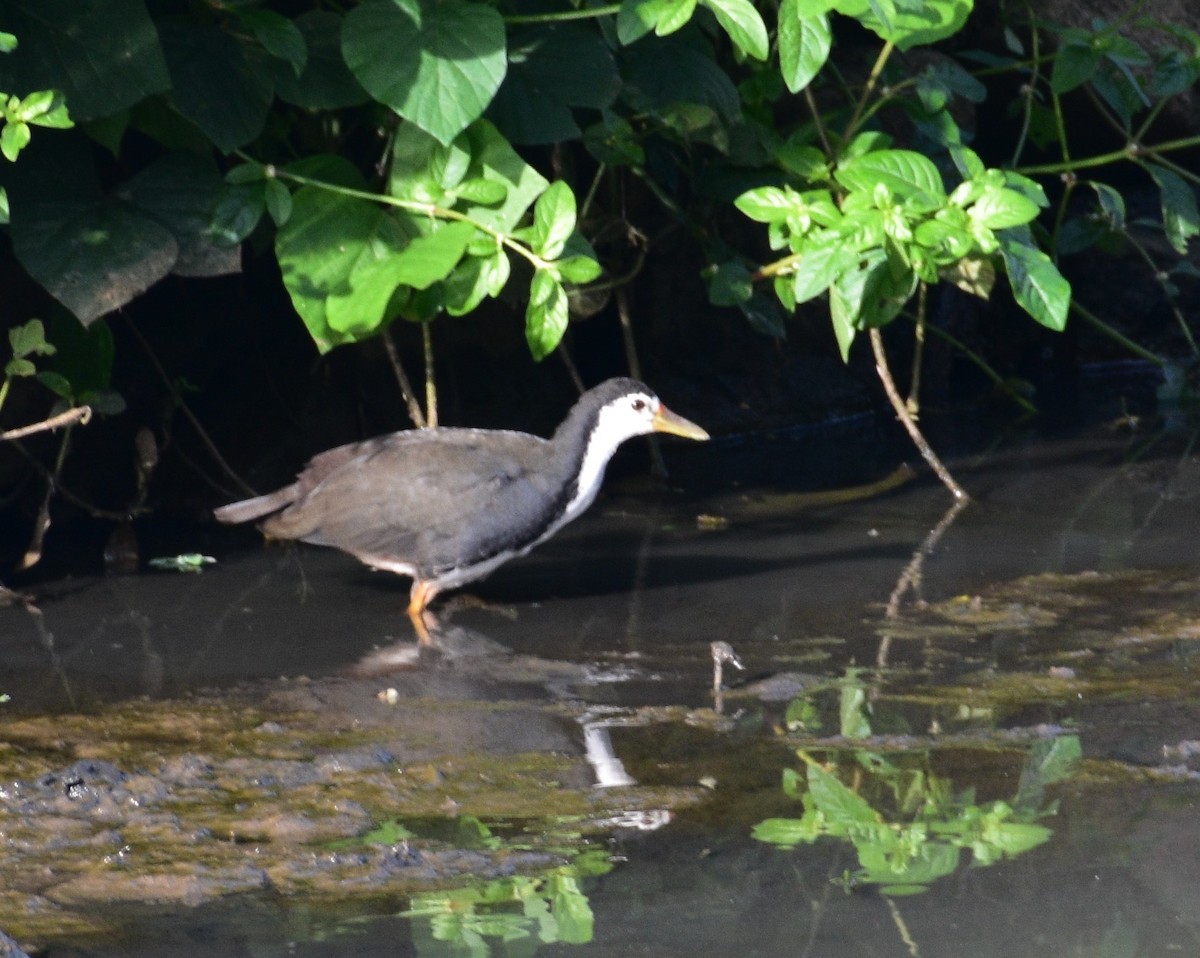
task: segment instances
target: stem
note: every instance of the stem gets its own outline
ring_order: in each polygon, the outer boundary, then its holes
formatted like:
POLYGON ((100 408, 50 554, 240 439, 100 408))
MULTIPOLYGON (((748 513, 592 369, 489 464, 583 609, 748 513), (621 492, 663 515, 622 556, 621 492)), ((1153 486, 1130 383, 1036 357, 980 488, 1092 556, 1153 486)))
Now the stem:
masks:
POLYGON ((258 495, 256 491, 245 482, 232 468, 224 458, 200 422, 190 409, 177 386, 169 377, 145 338, 135 324, 127 318, 128 326, 146 353, 153 367, 167 389, 172 399, 187 420, 192 424, 203 444, 217 464, 242 492, 250 496, 258 495))
POLYGON ((927 325, 927 330, 946 341, 953 347, 958 350, 980 369, 992 382, 999 389, 1015 403, 1028 413, 1035 414, 1039 411, 1028 399, 1016 392, 1000 374, 987 363, 984 359, 958 339, 936 325, 927 325))
POLYGON ((0 440, 12 440, 22 438, 35 433, 59 428, 76 424, 85 424, 90 421, 92 410, 90 406, 84 405, 66 410, 62 413, 40 422, 6 431, 0 433, 0 440))
POLYGON ((402 199, 384 194, 343 186, 284 171, 267 164, 265 168, 268 177, 316 187, 346 197, 381 203, 412 212, 436 218, 467 223, 476 229, 494 238, 497 242, 513 251, 531 263, 535 269, 548 268, 551 262, 537 255, 533 250, 512 239, 506 234, 472 218, 466 214, 456 210, 440 207, 436 204, 402 199))
POLYGON ((403 367, 397 348, 391 336, 390 330, 384 330, 381 336, 390 362, 399 385, 410 418, 417 428, 426 428, 426 420, 417 401, 410 381, 403 367))
POLYGON ((825 156, 832 159, 835 154, 829 139, 812 91, 811 84, 804 88, 805 100, 810 113, 825 156))
POLYGON ((1030 4, 1026 2, 1025 7, 1031 22, 1031 43, 1032 59, 1029 78, 1022 89, 1025 103, 1023 113, 1021 130, 1016 143, 1009 166, 1015 168, 1024 150, 1032 120, 1032 105, 1040 74, 1040 34, 1036 20, 1036 15, 1030 4))
POLYGON ((421 322, 425 371, 426 413, 426 420, 428 428, 436 428, 438 424, 437 398, 431 328, 432 322, 421 322))
POLYGON ((1095 327, 1101 332, 1120 344, 1132 353, 1161 367, 1165 365, 1165 361, 1161 358, 1125 336, 1117 330, 1103 321, 1097 316, 1073 298, 1071 302, 1071 309, 1095 327))
POLYGON ((586 19, 591 19, 615 15, 620 11, 622 4, 618 3, 600 7, 551 13, 508 16, 503 17, 505 24, 516 25, 565 22, 586 19))
POLYGON ((1153 104, 1142 123, 1134 133, 1132 138, 1136 142, 1141 142, 1159 115, 1165 107, 1172 99, 1168 97, 1164 97, 1153 104))
POLYGON ((1194 171, 1178 164, 1160 155, 1156 152, 1152 152, 1153 160, 1159 165, 1175 173, 1182 178, 1190 181, 1195 184, 1200 184, 1200 176, 1194 171))
POLYGON ((1015 171, 1024 175, 1064 173, 1086 168, 1093 168, 1142 156, 1152 154, 1162 163, 1159 153, 1173 151, 1200 146, 1200 135, 1163 142, 1151 147, 1140 147, 1132 143, 1120 149, 1080 160, 1067 160, 1063 162, 1036 165, 1019 168, 1015 171))
POLYGON ((882 47, 871 70, 861 96, 856 105, 854 111, 843 135, 843 140, 848 141, 857 127, 867 102, 874 91, 880 75, 894 48, 893 42, 889 40, 882 47))
POLYGON ((916 320, 914 328, 914 349, 910 379, 909 395, 906 402, 906 408, 914 420, 918 419, 920 406, 919 396, 921 371, 925 339, 927 292, 927 284, 922 280, 918 285, 918 303, 916 320))
POLYGON ((868 332, 876 362, 876 370, 895 412, 922 456, 930 466, 941 481, 956 499, 963 500, 970 498, 956 481, 929 444, 910 415, 891 375, 883 345, 882 336, 878 328, 873 328, 868 332))
POLYGON ((1144 245, 1138 241, 1127 229, 1121 233, 1150 270, 1152 276, 1163 292, 1169 307, 1175 318, 1194 356, 1200 356, 1200 350, 1185 318, 1167 288, 1162 272, 1144 245))

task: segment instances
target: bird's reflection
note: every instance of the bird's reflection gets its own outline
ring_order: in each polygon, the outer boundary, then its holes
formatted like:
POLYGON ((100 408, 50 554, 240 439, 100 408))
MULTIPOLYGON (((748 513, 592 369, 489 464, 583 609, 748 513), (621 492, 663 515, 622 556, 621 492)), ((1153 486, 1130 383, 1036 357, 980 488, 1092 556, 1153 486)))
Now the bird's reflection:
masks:
POLYGON ((371 650, 361 657, 349 671, 359 677, 378 676, 401 670, 445 666, 467 659, 501 658, 513 656, 512 650, 478 630, 467 626, 448 622, 442 617, 426 613, 422 617, 420 625, 412 619, 415 641, 400 641, 371 650))

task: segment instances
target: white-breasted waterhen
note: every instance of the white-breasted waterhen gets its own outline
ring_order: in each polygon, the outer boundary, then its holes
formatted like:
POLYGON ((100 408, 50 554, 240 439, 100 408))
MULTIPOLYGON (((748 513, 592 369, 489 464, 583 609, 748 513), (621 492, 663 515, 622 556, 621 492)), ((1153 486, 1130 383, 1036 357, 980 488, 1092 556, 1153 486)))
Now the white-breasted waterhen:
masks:
POLYGON ((657 431, 702 441, 709 436, 702 428, 667 409, 651 389, 634 379, 615 377, 583 394, 550 439, 513 431, 460 428, 438 428, 401 431, 331 449, 314 457, 293 483, 272 493, 220 507, 214 514, 223 523, 239 523, 266 517, 260 528, 270 538, 296 540, 343 549, 371 567, 413 577, 408 613, 417 622, 428 603, 440 592, 483 577, 508 560, 525 554, 580 514, 595 500, 608 462, 625 439, 657 431))

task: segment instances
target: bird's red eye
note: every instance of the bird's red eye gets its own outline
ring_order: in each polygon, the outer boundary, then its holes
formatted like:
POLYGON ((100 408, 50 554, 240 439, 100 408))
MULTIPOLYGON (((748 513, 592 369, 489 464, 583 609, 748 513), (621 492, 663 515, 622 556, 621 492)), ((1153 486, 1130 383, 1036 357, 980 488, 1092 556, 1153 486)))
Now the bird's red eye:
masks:
POLYGON ((644 411, 647 407, 646 401, 640 398, 633 399, 632 407, 635 411, 640 412, 644 411))

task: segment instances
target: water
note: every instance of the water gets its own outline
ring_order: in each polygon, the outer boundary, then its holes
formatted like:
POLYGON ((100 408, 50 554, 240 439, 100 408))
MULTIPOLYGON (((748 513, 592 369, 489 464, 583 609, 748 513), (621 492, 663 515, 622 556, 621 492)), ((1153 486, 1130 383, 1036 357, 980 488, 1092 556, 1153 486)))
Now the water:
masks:
MULTIPOLYGON (((642 787, 692 789, 697 802, 592 839, 600 859, 414 899, 387 891, 342 902, 323 896, 242 894, 192 907, 128 904, 107 936, 53 937, 46 955, 432 955, 455 954, 902 956, 1168 956, 1200 952, 1200 832, 1197 828, 1200 619, 1195 618, 1200 471, 1187 434, 1155 435, 1101 430, 1068 440, 1023 442, 955 466, 975 500, 921 553, 950 503, 943 489, 921 479, 874 498, 846 502, 798 500, 777 481, 795 450, 782 443, 771 466, 735 489, 721 479, 744 451, 717 446, 679 461, 674 479, 694 489, 713 476, 706 496, 648 498, 619 489, 538 552, 467 591, 484 605, 451 600, 440 612, 453 655, 493 657, 497 669, 422 671, 405 616, 406 582, 367 571, 331 551, 270 549, 227 555, 205 573, 67 580, 39 587, 41 619, 16 608, 0 612, 9 715, 80 712, 132 698, 164 699, 199 689, 368 672, 383 683, 379 649, 400 650, 402 691, 465 676, 460 692, 486 701, 525 696, 595 706, 621 768, 642 787), (830 802, 868 801, 896 836, 921 802, 943 804, 910 839, 917 857, 939 858, 953 816, 1017 808, 1020 828, 1045 829, 1045 840, 1014 852, 1016 826, 952 852, 958 866, 910 891, 866 875, 862 832, 781 848, 753 836, 759 822, 800 819, 804 804, 781 787, 787 768, 799 793, 832 776, 830 802), (815 691, 807 718, 748 692, 781 672, 815 691), (722 718, 712 715, 710 643, 730 642, 747 669, 731 675, 722 718), (1045 749, 1075 740, 1083 756, 1055 779, 1045 749), (503 651, 584 672, 529 665, 536 679, 523 687, 503 651), (848 711, 870 723, 867 745, 839 738, 848 711), (920 555, 914 589, 896 592, 920 555), (902 614, 890 622, 884 612, 893 598, 902 614), (1012 853, 980 865, 995 846, 1012 853)), ((546 748, 572 750, 585 773, 583 730, 568 722, 545 736, 546 748)))

